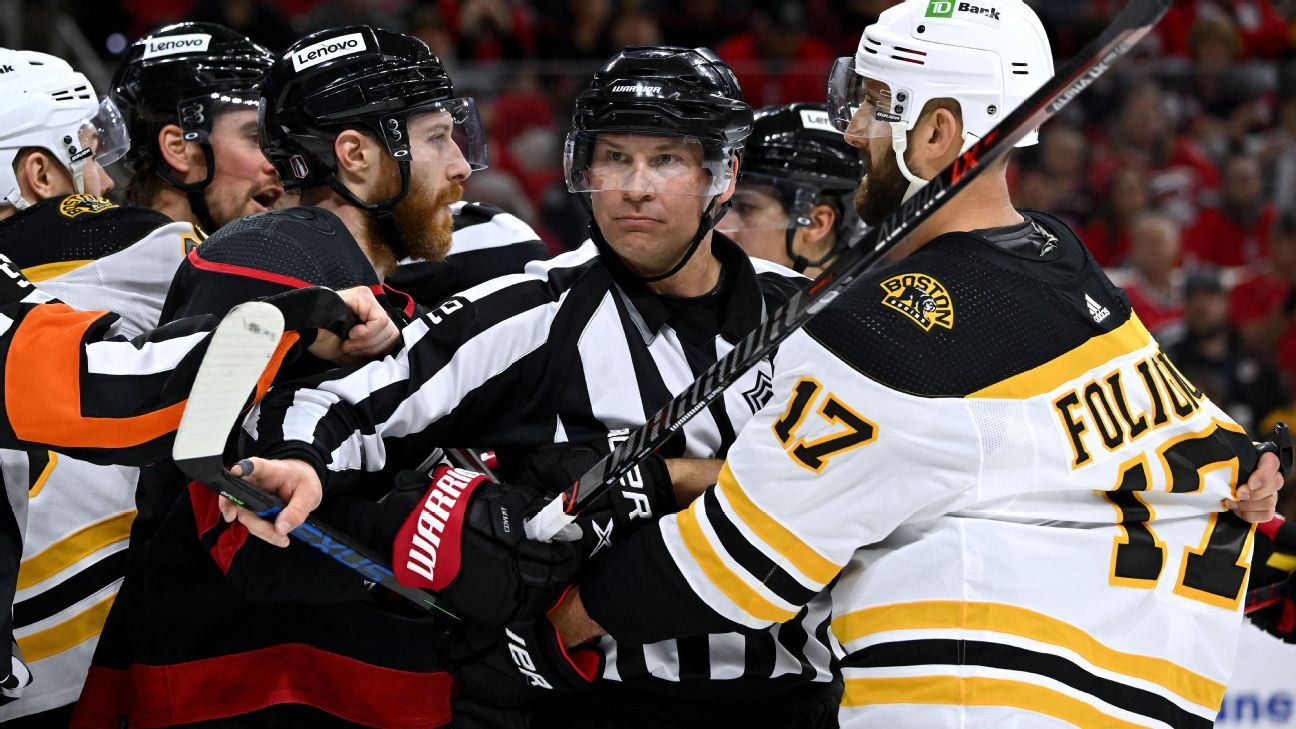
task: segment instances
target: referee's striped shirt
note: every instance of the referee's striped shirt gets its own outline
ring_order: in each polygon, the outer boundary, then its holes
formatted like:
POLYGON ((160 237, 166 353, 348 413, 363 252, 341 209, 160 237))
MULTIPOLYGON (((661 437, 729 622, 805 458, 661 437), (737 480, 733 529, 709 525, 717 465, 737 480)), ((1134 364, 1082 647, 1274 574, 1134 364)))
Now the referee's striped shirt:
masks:
MULTIPOLYGON (((528 265, 523 274, 501 277, 463 292, 405 328, 402 352, 356 370, 340 372, 308 389, 275 389, 250 416, 246 425, 263 456, 305 458, 326 474, 326 490, 349 486, 363 473, 418 465, 433 447, 478 447, 525 450, 557 442, 591 442, 606 438, 609 430, 638 427, 784 301, 803 279, 780 266, 748 258, 734 243, 716 233, 711 248, 723 265, 722 283, 705 307, 655 296, 600 242, 590 241, 575 251, 528 265)), ((832 680, 827 598, 816 599, 795 619, 764 632, 705 635, 645 645, 603 642, 609 658, 603 678, 641 689, 718 700, 766 699, 786 689, 832 680)), ((771 366, 767 360, 746 373, 713 404, 690 421, 665 455, 723 459, 739 430, 770 396, 771 366)))

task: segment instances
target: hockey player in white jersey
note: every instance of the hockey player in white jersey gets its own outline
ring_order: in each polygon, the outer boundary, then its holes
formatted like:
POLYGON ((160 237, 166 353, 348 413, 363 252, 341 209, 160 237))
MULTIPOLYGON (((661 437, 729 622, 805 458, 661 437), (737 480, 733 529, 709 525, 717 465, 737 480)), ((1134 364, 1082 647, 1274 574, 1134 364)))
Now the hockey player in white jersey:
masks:
MULTIPOLYGON (((579 588, 551 617, 572 645, 605 631, 619 640, 664 640, 688 629, 757 628, 788 619, 816 592, 832 589, 834 633, 845 649, 841 725, 848 727, 1136 726, 1210 727, 1232 672, 1254 531, 1251 523, 1269 519, 1281 480, 1273 454, 1259 455, 1249 436, 1174 367, 1073 233, 1055 217, 1011 206, 1003 165, 986 171, 910 237, 889 264, 865 276, 778 350, 773 400, 744 427, 715 486, 681 513, 665 517, 590 567, 579 588)), ((867 163, 856 206, 864 222, 876 224, 1050 76, 1050 44, 1033 12, 1019 0, 1001 0, 992 7, 911 0, 887 10, 864 33, 856 56, 839 60, 830 83, 830 114, 867 163)))

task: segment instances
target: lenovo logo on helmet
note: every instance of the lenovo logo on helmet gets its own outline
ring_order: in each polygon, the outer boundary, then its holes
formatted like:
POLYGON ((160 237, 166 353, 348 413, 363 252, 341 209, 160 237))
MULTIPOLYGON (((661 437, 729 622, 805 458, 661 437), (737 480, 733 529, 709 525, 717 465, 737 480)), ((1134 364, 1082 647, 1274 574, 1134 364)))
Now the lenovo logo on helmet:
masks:
POLYGON ((208 48, 212 37, 208 34, 185 34, 146 39, 142 58, 147 59, 183 53, 206 52, 208 48))
POLYGON ((662 90, 662 86, 649 86, 641 84, 627 84, 613 86, 611 90, 614 93, 632 93, 642 95, 660 95, 662 90))
POLYGON ((334 37, 316 43, 291 53, 295 71, 300 71, 332 59, 360 52, 367 49, 363 33, 353 33, 345 35, 334 37))

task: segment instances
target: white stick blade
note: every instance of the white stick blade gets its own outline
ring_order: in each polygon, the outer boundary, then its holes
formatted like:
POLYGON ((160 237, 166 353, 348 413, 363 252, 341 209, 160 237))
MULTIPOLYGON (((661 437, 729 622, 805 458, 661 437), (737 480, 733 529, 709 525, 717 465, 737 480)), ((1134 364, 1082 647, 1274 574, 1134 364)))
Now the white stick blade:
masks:
POLYGON ((195 378, 174 443, 173 457, 176 461, 221 455, 230 432, 237 426, 244 405, 270 360, 280 340, 284 326, 283 314, 272 305, 262 302, 249 302, 236 307, 229 312, 217 327, 195 378))

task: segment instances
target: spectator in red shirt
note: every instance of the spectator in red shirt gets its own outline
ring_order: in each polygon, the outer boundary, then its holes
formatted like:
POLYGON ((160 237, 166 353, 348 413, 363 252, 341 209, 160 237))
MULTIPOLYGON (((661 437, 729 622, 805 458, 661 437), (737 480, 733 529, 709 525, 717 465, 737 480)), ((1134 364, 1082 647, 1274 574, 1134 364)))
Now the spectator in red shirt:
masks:
POLYGON ((1175 3, 1154 32, 1160 36, 1166 53, 1185 57, 1189 55, 1190 35, 1195 24, 1201 19, 1226 21, 1235 27, 1241 38, 1244 57, 1273 59, 1283 57, 1291 47, 1291 41, 1285 21, 1269 0, 1189 0, 1175 3))
POLYGON ((716 53, 731 66, 739 79, 746 101, 756 107, 803 102, 821 102, 825 92, 825 85, 836 53, 808 32, 807 10, 802 3, 792 0, 774 0, 751 14, 751 30, 733 37, 716 47, 716 53))
POLYGON ((1130 249, 1130 228, 1139 215, 1151 209, 1152 196, 1145 174, 1136 167, 1127 167, 1111 175, 1108 187, 1082 236, 1096 260, 1105 268, 1125 264, 1130 249))
POLYGON ((1228 159, 1223 168, 1223 176, 1219 206, 1202 209, 1197 220, 1187 232, 1185 243, 1189 256, 1203 262, 1223 267, 1258 266, 1268 257, 1270 231, 1277 216, 1274 204, 1267 202, 1259 160, 1250 155, 1238 154, 1228 159))
POLYGON ((1181 252, 1181 237, 1178 225, 1166 215, 1154 212, 1145 212, 1137 217, 1131 227, 1131 248, 1130 252, 1131 274, 1124 288, 1137 315, 1150 332, 1159 335, 1180 324, 1184 307, 1178 266, 1181 252))
POLYGON ((1213 163, 1188 136, 1176 133, 1163 92, 1155 82, 1149 82, 1127 89, 1116 123, 1107 137, 1109 149, 1095 161, 1090 173, 1090 184, 1093 189, 1105 189, 1110 178, 1118 171, 1126 167, 1139 166, 1145 170, 1154 196, 1154 204, 1183 225, 1195 220, 1203 196, 1219 187, 1219 174, 1213 163))
POLYGON ((1266 271, 1241 282, 1234 289, 1230 304, 1230 320, 1238 329, 1246 346, 1255 353, 1271 358, 1287 376, 1289 382, 1296 382, 1296 279, 1296 216, 1283 216, 1274 227, 1271 237, 1271 257, 1266 271))

